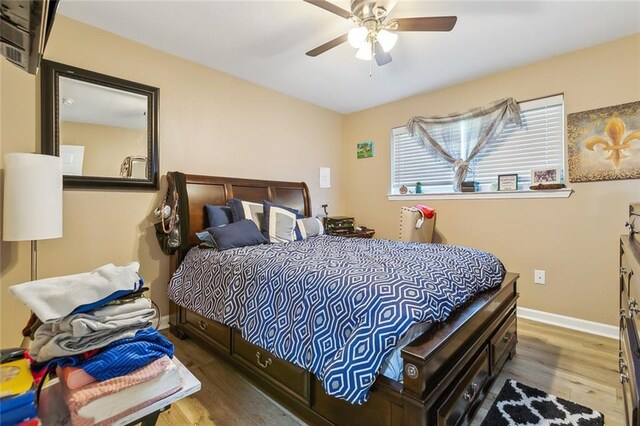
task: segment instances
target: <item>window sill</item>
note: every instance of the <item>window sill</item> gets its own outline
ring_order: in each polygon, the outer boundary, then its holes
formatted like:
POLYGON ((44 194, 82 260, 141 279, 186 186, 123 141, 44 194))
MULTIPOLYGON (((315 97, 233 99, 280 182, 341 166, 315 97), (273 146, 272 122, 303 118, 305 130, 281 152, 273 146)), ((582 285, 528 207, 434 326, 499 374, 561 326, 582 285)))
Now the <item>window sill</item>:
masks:
POLYGON ((525 199, 548 198, 568 198, 574 191, 570 188, 552 190, 530 190, 508 191, 491 191, 460 193, 434 193, 412 194, 388 194, 388 200, 459 200, 490 199, 525 199))

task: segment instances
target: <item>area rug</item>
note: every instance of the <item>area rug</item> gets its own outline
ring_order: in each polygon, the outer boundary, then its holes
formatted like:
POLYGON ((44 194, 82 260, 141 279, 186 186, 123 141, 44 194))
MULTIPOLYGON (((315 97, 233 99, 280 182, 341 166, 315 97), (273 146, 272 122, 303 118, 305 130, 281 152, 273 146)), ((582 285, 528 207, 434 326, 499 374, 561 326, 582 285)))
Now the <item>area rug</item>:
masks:
POLYGON ((514 380, 507 380, 482 423, 481 426, 502 426, 537 425, 556 426, 565 425, 588 426, 604 426, 604 418, 603 414, 589 408, 555 396, 531 387, 522 384, 514 380))

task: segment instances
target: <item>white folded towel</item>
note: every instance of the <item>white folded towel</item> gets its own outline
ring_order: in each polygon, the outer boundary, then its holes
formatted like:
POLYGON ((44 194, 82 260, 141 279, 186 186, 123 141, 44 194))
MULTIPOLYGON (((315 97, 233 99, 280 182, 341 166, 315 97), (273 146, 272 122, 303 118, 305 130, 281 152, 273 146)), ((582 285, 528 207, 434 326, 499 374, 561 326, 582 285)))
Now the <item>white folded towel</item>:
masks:
POLYGON ((138 274, 139 262, 133 262, 123 266, 116 266, 112 264, 105 265, 90 272, 44 279, 19 284, 10 287, 11 292, 31 309, 42 322, 46 323, 57 322, 71 313, 78 307, 99 301, 119 291, 136 291, 142 286, 142 281, 138 274))

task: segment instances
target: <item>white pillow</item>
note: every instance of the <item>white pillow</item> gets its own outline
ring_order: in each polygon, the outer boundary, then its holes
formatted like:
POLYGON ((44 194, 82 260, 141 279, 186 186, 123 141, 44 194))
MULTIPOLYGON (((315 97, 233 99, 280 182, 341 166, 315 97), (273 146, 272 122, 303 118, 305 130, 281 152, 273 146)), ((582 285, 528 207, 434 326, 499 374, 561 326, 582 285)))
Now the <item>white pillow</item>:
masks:
POLYGON ((297 220, 297 224, 303 239, 307 239, 309 237, 316 236, 324 234, 324 228, 321 221, 317 218, 305 218, 297 220))
POLYGON ((267 233, 270 243, 283 243, 295 241, 296 213, 290 211, 273 205, 271 205, 268 210, 269 217, 267 233))

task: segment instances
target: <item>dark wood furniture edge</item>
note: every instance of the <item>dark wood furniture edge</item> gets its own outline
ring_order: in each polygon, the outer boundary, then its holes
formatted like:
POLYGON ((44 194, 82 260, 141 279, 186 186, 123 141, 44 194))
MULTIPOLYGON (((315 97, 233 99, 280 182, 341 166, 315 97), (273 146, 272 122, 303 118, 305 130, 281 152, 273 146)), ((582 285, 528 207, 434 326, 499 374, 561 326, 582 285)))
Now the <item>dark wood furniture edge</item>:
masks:
MULTIPOLYGON (((635 238, 627 234, 620 237, 619 258, 619 298, 620 306, 618 370, 620 378, 626 425, 640 425, 640 331, 637 324, 638 308, 638 276, 640 276, 640 245, 635 238)), ((634 211, 630 204, 630 214, 634 211)))
MULTIPOLYGON (((461 399, 463 395, 453 395, 462 389, 457 383, 463 378, 467 368, 487 358, 489 375, 478 390, 474 391, 470 405, 460 420, 460 425, 470 422, 503 365, 515 353, 516 337, 509 343, 508 354, 493 367, 491 341, 510 320, 515 328, 515 309, 518 296, 516 286, 517 274, 508 273, 500 287, 481 294, 477 296, 451 315, 447 322, 436 325, 408 345, 401 353, 405 364, 404 385, 382 376, 378 377, 372 389, 370 400, 364 405, 356 406, 324 394, 319 381, 309 372, 310 398, 307 405, 288 395, 278 383, 251 369, 234 357, 234 345, 247 343, 236 333, 230 332, 228 342, 214 342, 202 332, 186 324, 186 315, 194 314, 170 301, 170 331, 180 338, 189 337, 217 353, 232 363, 236 368, 284 406, 306 421, 316 424, 333 424, 326 417, 333 415, 333 421, 340 423, 362 423, 364 418, 379 423, 399 425, 425 425, 439 423, 435 416, 444 401, 461 399), (416 368, 419 380, 413 379, 407 370, 409 363, 416 368), (429 382, 421 381, 427 377, 431 378, 429 382), (380 413, 385 414, 381 420, 380 413)), ((299 182, 265 181, 261 180, 193 175, 187 174, 187 192, 191 185, 212 185, 222 189, 225 200, 234 196, 234 187, 254 187, 266 192, 268 201, 276 202, 278 189, 301 191, 300 200, 307 215, 311 212, 310 198, 306 184, 299 182)), ((190 221, 190 235, 203 229, 202 223, 190 221)), ((173 254, 170 264, 171 274, 177 269, 179 255, 173 254)), ((218 193, 210 200, 212 204, 225 204, 218 193)), ((190 196, 190 218, 193 209, 202 210, 202 205, 196 205, 190 196)), ((215 322, 218 327, 227 327, 215 322)))

